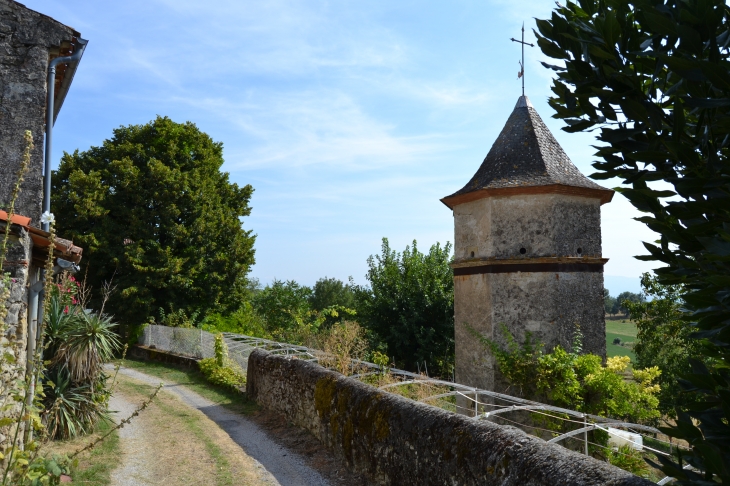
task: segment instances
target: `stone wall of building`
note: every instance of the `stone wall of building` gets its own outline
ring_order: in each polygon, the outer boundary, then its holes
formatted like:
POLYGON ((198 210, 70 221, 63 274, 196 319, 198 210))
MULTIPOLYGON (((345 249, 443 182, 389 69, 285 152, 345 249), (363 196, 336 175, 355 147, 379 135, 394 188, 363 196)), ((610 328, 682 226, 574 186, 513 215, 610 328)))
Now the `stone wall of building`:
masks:
POLYGON ((603 308, 603 273, 543 272, 520 272, 515 273, 492 273, 458 276, 454 277, 455 303, 455 378, 457 382, 484 389, 504 392, 507 385, 500 380, 494 368, 494 360, 491 354, 481 342, 474 337, 470 328, 487 338, 502 344, 507 344, 500 326, 505 326, 518 342, 524 342, 527 332, 531 332, 533 339, 545 344, 548 350, 559 344, 566 349, 571 349, 574 334, 578 325, 583 335, 583 350, 605 357, 606 344, 603 308))
POLYGON ((308 430, 335 454, 343 458, 354 471, 368 476, 371 484, 394 485, 504 485, 537 486, 650 485, 651 483, 605 463, 530 436, 515 428, 475 420, 382 391, 309 362, 278 356, 256 349, 249 357, 247 376, 247 394, 261 406, 284 414, 289 421, 308 430))
POLYGON ((453 211, 455 232, 454 247, 456 261, 473 258, 513 258, 601 256, 601 242, 600 200, 596 199, 558 194, 533 194, 485 198, 455 206, 453 211), (525 254, 519 251, 525 247, 525 254))
POLYGON ((32 218, 32 224, 38 227, 42 205, 42 188, 44 124, 46 97, 46 73, 50 55, 58 55, 59 49, 69 43, 77 33, 47 16, 31 10, 12 0, 0 0, 0 208, 6 209, 24 149, 24 131, 29 130, 33 133, 34 146, 30 168, 25 178, 14 213, 32 218))
POLYGON ((455 206, 455 264, 486 265, 508 260, 514 265, 504 265, 505 273, 475 273, 467 275, 455 275, 455 376, 458 383, 490 390, 503 391, 507 385, 494 368, 494 359, 483 344, 476 339, 469 328, 488 338, 500 343, 506 342, 500 326, 505 326, 518 342, 524 342, 527 332, 551 349, 557 344, 570 349, 577 327, 583 333, 583 350, 605 357, 606 350, 603 299, 603 274, 600 262, 601 250, 600 199, 557 194, 528 194, 485 198, 455 206), (554 270, 556 259, 571 264, 563 270, 554 270), (588 269, 582 262, 592 262, 591 271, 571 271, 588 269), (519 264, 534 266, 528 270, 519 264))
MULTIPOLYGON (((8 273, 11 280, 10 293, 7 303, 7 314, 3 323, 0 319, 0 351, 2 355, 0 359, 0 397, 4 397, 4 404, 13 406, 3 412, 2 417, 14 417, 20 413, 21 403, 14 403, 8 396, 13 387, 17 386, 17 381, 23 379, 25 375, 26 352, 27 342, 27 288, 30 276, 29 272, 32 248, 32 242, 27 231, 20 227, 14 226, 15 232, 19 236, 11 236, 8 243, 5 263, 3 271, 8 273)), ((0 448, 4 449, 8 445, 8 441, 11 437, 13 426, 0 427, 0 448)), ((0 238, 5 236, 0 233, 0 238)))
MULTIPOLYGON (((32 10, 12 0, 0 0, 0 208, 7 211, 25 148, 24 134, 28 129, 32 132, 34 144, 29 169, 24 178, 19 196, 13 213, 32 218, 32 226, 39 226, 42 206, 43 171, 43 156, 46 104, 46 75, 49 59, 60 54, 79 33, 46 16, 32 10)), ((0 396, 6 404, 12 403, 7 397, 17 381, 25 376, 27 340, 27 297, 30 272, 38 272, 32 265, 32 242, 26 230, 14 225, 2 271, 9 273, 12 280, 10 296, 7 303, 7 317, 0 321, 0 354, 2 361, 0 368, 0 396)), ((4 449, 11 439, 13 426, 0 428, 0 448, 4 449)), ((12 417, 22 404, 17 403, 17 408, 3 411, 3 417, 12 417)))

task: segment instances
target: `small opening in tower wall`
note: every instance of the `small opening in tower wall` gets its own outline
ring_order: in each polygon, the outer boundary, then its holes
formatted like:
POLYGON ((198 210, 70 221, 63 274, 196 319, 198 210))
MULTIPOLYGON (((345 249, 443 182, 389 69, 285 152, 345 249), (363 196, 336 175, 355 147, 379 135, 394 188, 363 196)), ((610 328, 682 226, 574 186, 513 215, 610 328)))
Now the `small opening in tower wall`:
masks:
POLYGON ((582 248, 578 247, 580 248, 577 248, 577 252, 578 254, 582 254, 582 248))
POLYGON ((475 252, 473 251, 472 252, 471 250, 470 255, 472 258, 475 256, 475 252))
POLYGON ((524 255, 524 253, 525 255, 527 251, 526 248, 522 247, 521 249, 520 247, 520 253, 524 255))

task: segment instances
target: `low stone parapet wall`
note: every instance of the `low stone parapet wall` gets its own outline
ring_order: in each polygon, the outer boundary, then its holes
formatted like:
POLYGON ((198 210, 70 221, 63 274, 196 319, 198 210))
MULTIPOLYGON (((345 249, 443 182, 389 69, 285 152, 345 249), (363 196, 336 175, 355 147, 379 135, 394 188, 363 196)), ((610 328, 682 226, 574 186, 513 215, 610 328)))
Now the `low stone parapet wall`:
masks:
POLYGON ((129 350, 130 357, 147 361, 156 361, 191 367, 197 368, 197 363, 198 359, 173 353, 166 351, 139 345, 135 345, 129 350))
POLYGON ((518 429, 475 420, 391 394, 306 361, 273 355, 263 350, 255 350, 250 354, 247 373, 247 395, 262 407, 282 413, 292 423, 308 430, 337 455, 343 458, 355 472, 366 474, 375 484, 394 485, 492 485, 537 486, 648 485, 652 483, 605 463, 528 435, 518 429))

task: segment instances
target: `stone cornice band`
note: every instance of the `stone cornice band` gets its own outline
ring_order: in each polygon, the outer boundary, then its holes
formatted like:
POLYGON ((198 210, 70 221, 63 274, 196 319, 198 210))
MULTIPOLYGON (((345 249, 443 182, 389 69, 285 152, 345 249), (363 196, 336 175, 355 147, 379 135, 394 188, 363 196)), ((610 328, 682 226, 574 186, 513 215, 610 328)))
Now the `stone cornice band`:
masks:
POLYGON ((552 194, 560 194, 599 199, 601 205, 610 202, 613 196, 614 191, 607 189, 597 189, 557 184, 552 185, 538 186, 521 186, 483 189, 479 189, 468 193, 446 197, 440 200, 447 206, 452 209, 457 205, 489 197, 501 197, 517 195, 552 194))
POLYGON ((544 257, 538 258, 505 259, 501 260, 491 259, 481 259, 456 262, 451 265, 455 276, 462 276, 479 274, 500 273, 535 272, 577 273, 582 272, 602 273, 604 265, 609 259, 592 257, 579 258, 573 257, 544 257))

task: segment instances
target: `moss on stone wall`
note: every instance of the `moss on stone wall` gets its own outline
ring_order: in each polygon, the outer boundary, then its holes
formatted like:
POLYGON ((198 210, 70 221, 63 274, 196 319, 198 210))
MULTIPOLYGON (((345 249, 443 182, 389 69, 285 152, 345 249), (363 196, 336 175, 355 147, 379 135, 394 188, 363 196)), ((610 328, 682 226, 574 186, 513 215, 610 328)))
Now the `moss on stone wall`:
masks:
POLYGON ((372 484, 401 485, 510 485, 647 486, 651 483, 605 463, 529 436, 515 428, 500 426, 484 421, 478 421, 382 391, 309 362, 273 355, 257 349, 249 357, 247 387, 248 396, 262 406, 284 414, 289 421, 309 430, 335 454, 343 458, 355 472, 367 475, 372 484))

